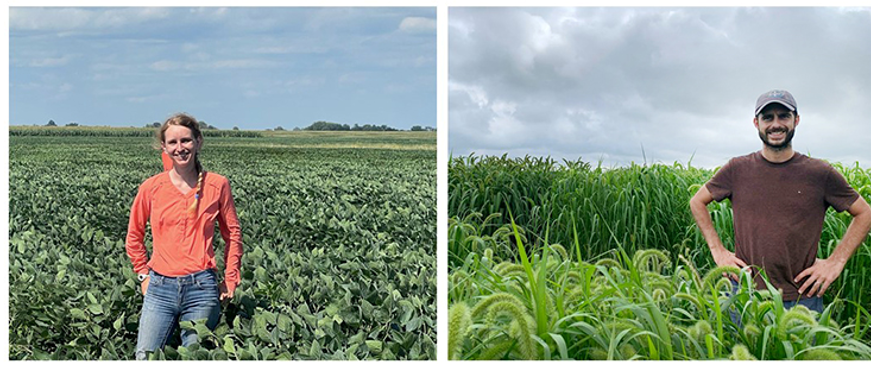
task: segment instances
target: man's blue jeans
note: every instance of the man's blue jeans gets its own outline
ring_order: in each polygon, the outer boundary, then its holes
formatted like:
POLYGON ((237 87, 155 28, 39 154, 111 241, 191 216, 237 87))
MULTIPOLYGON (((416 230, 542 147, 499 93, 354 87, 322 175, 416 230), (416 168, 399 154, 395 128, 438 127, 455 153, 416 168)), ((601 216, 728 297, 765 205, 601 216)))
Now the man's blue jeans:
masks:
MULTIPOLYGON (((822 297, 817 297, 816 296, 809 298, 805 297, 801 297, 794 301, 783 301, 784 310, 788 310, 796 305, 800 304, 817 313, 822 313, 824 309, 824 305, 822 297)), ((733 322, 740 327, 742 324, 741 319, 736 311, 730 309, 730 316, 733 322)), ((732 288, 732 295, 736 294, 738 290, 739 284, 731 278, 732 288)))
MULTIPOLYGON (((215 270, 208 269, 192 274, 179 277, 167 277, 151 271, 142 311, 140 318, 138 338, 136 349, 136 360, 145 360, 148 353, 164 347, 178 325, 179 321, 190 321, 206 319, 206 325, 213 330, 217 325, 220 317, 221 309, 217 280, 215 270)), ((188 346, 199 341, 195 330, 181 330, 182 346, 188 346)))

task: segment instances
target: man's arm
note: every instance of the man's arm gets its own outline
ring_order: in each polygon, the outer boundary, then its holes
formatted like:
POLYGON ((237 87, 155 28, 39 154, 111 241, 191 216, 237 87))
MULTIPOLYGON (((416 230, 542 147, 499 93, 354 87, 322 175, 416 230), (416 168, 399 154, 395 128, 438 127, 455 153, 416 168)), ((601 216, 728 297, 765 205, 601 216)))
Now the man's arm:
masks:
POLYGON ((713 201, 713 196, 704 184, 690 200, 690 207, 694 218, 712 254, 715 261, 718 266, 732 266, 742 268, 748 265, 740 259, 732 252, 727 250, 722 243, 714 227, 707 205, 713 201))
POLYGON ((812 266, 804 270, 793 280, 797 283, 806 277, 809 279, 798 289, 800 295, 809 289, 807 297, 815 295, 821 297, 829 286, 838 278, 848 260, 868 235, 871 225, 871 206, 861 196, 847 209, 853 218, 844 236, 831 255, 826 259, 817 259, 812 266))

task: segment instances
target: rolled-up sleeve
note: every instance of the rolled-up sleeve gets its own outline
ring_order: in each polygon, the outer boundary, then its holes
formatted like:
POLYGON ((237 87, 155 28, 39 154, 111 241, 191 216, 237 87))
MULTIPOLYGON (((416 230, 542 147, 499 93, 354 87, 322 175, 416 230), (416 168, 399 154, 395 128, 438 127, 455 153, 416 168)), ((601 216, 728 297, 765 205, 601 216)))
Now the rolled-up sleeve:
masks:
POLYGON ((242 237, 241 229, 230 187, 229 181, 225 180, 222 184, 220 191, 220 208, 218 218, 220 232, 225 243, 224 254, 225 269, 224 272, 224 280, 229 291, 232 293, 241 281, 241 260, 243 252, 242 237))
POLYGON ((151 210, 148 185, 144 184, 140 186, 131 208, 125 245, 126 252, 132 263, 134 272, 139 273, 147 273, 148 269, 147 265, 148 259, 147 251, 144 242, 147 221, 149 220, 151 210))

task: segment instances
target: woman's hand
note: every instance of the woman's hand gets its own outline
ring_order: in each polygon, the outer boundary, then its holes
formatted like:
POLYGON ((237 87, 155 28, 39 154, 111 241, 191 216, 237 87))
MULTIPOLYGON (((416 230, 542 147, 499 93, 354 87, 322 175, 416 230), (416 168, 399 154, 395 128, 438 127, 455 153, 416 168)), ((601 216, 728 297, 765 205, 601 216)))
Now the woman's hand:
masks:
POLYGON ((229 291, 225 282, 221 282, 219 285, 219 300, 223 302, 225 301, 233 298, 234 293, 229 291))
POLYGON ((146 295, 147 290, 150 278, 150 276, 146 276, 146 278, 140 283, 143 296, 146 295))

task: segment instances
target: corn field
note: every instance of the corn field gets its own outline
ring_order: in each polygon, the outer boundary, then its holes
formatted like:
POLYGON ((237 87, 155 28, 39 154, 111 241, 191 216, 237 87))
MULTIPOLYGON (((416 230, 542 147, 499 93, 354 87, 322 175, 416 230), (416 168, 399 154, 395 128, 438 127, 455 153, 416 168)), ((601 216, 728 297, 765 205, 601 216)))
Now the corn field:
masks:
MULTIPOLYGON (((867 307, 871 286, 867 279, 871 257, 867 239, 826 294, 824 313, 817 314, 800 305, 786 311, 778 290, 756 290, 748 274, 734 271, 742 280, 735 294, 721 267, 717 269, 689 211, 689 199, 716 171, 680 165, 636 165, 611 170, 579 161, 555 161, 549 158, 468 157, 451 158, 449 169, 449 354, 451 359, 652 359, 657 360, 732 359, 871 359, 871 319, 867 307)), ((833 250, 851 220, 848 213, 827 212, 819 255, 824 258, 833 250)), ((733 249, 731 208, 727 201, 709 205, 715 226, 727 248, 733 249)), ((833 164, 867 200, 871 191, 871 172, 856 166, 833 164)))

